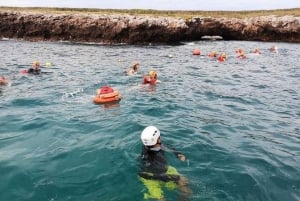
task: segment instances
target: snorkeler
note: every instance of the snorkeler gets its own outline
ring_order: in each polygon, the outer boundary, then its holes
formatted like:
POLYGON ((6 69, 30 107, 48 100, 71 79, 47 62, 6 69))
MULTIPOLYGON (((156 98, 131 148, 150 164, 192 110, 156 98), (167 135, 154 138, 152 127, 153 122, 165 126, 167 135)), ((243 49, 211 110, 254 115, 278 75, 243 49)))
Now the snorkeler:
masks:
MULTIPOLYGON (((180 200, 187 200, 192 191, 189 189, 187 179, 178 173, 175 167, 169 166, 164 154, 167 147, 163 146, 161 139, 160 132, 157 127, 152 126, 148 126, 143 130, 141 134, 141 138, 143 145, 141 159, 142 164, 141 169, 139 173, 139 177, 149 192, 144 193, 144 199, 155 199, 159 201, 165 201, 163 189, 161 188, 166 187, 169 191, 177 188, 180 192, 180 200)), ((180 161, 185 161, 185 156, 180 152, 170 149, 176 156, 180 161)))

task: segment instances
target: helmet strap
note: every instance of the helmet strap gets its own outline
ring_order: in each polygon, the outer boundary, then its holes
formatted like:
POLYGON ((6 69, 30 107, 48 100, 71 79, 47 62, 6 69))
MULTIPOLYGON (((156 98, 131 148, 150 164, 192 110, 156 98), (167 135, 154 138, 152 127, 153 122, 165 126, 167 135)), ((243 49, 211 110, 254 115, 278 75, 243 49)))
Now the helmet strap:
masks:
POLYGON ((154 151, 160 151, 161 150, 161 146, 154 146, 150 148, 149 149, 149 150, 154 151))
POLYGON ((159 135, 159 138, 157 140, 157 144, 161 145, 161 137, 159 135))

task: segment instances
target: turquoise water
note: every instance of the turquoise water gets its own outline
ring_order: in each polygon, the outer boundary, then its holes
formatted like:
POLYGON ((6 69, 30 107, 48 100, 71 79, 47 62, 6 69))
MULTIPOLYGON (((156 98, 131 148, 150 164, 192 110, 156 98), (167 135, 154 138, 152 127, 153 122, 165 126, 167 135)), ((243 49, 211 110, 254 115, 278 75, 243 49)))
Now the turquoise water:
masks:
MULTIPOLYGON (((188 178, 193 193, 190 200, 230 200, 293 201, 300 200, 300 87, 299 44, 222 41, 188 43, 178 46, 128 46, 124 45, 106 46, 91 44, 54 43, 44 42, 0 41, 0 75, 4 75, 12 81, 8 86, 0 86, 0 193, 0 201, 18 201, 22 200, 39 201, 114 201, 143 200, 144 187, 137 177, 141 149, 140 134, 146 125, 155 125, 161 130, 163 142, 171 145, 184 153, 189 160, 180 163, 172 154, 167 154, 170 164, 176 167, 179 172, 188 178), (120 91, 124 98, 119 104, 109 105, 94 105, 91 100, 99 87, 107 84, 120 91), (43 75, 23 75, 20 70, 27 69, 33 60, 40 60, 43 66, 50 61, 52 66, 42 68, 43 75), (147 73, 150 69, 156 69, 161 83, 156 86, 141 85, 143 71, 147 73), (244 60, 235 58, 235 50, 240 47, 248 52, 257 48, 261 49, 262 55, 247 54, 248 58, 244 60), (227 53, 228 59, 224 64, 204 56, 213 50, 227 53), (132 77, 125 76, 124 71, 135 61, 140 61, 140 74, 132 77), (195 47, 199 47, 203 55, 194 57, 191 53, 195 47), (279 48, 279 54, 271 53, 267 50, 274 44, 279 48)), ((176 191, 165 191, 166 200, 176 200, 178 195, 176 191)))

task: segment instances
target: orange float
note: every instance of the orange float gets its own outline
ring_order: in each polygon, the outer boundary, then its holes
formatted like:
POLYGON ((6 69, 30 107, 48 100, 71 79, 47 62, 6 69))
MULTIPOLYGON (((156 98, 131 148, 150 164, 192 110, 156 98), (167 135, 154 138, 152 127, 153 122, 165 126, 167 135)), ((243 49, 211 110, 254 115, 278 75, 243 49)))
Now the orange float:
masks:
POLYGON ((195 50, 194 48, 193 55, 200 55, 200 50, 196 48, 195 50))
POLYGON ((109 86, 105 86, 100 89, 98 94, 93 98, 93 102, 96 104, 101 104, 117 102, 121 100, 121 95, 118 91, 114 90, 110 87, 109 86))

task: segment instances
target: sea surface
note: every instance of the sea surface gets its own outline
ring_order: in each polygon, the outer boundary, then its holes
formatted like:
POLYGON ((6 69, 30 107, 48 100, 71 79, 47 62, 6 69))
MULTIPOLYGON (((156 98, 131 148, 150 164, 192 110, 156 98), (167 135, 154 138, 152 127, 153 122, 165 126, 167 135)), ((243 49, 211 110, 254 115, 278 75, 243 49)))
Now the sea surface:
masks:
MULTIPOLYGON (((137 175, 139 170, 141 147, 140 134, 147 125, 155 125, 160 129, 163 143, 170 145, 185 154, 188 160, 181 162, 171 153, 166 153, 170 165, 176 167, 179 172, 189 180, 189 186, 193 193, 190 197, 190 201, 300 201, 300 44, 232 41, 208 41, 184 43, 180 45, 148 45, 144 46, 84 44, 77 44, 66 42, 34 42, 3 40, 0 43, 0 76, 4 75, 11 82, 6 86, 0 86, 0 201, 143 201, 146 190, 137 175), (95 105, 92 101, 97 89, 107 84, 122 94, 123 98, 118 104, 95 105), (157 71, 160 83, 154 86, 142 85, 142 76, 153 69, 157 71), (29 68, 34 60, 39 60, 42 65, 42 75, 29 75, 21 72, 29 68), (222 63, 206 55, 213 50, 227 53, 227 61, 222 63), (139 74, 134 76, 126 76, 124 72, 136 61, 140 63, 139 74), (242 48, 246 53, 247 59, 238 59, 235 52, 237 48, 242 48), (278 46, 278 53, 273 53, 268 50, 273 45, 278 46), (201 56, 191 55, 195 48, 200 48, 201 56), (261 56, 251 53, 256 47, 261 49, 261 56)), ((178 200, 178 190, 165 190, 166 201, 178 200)))

